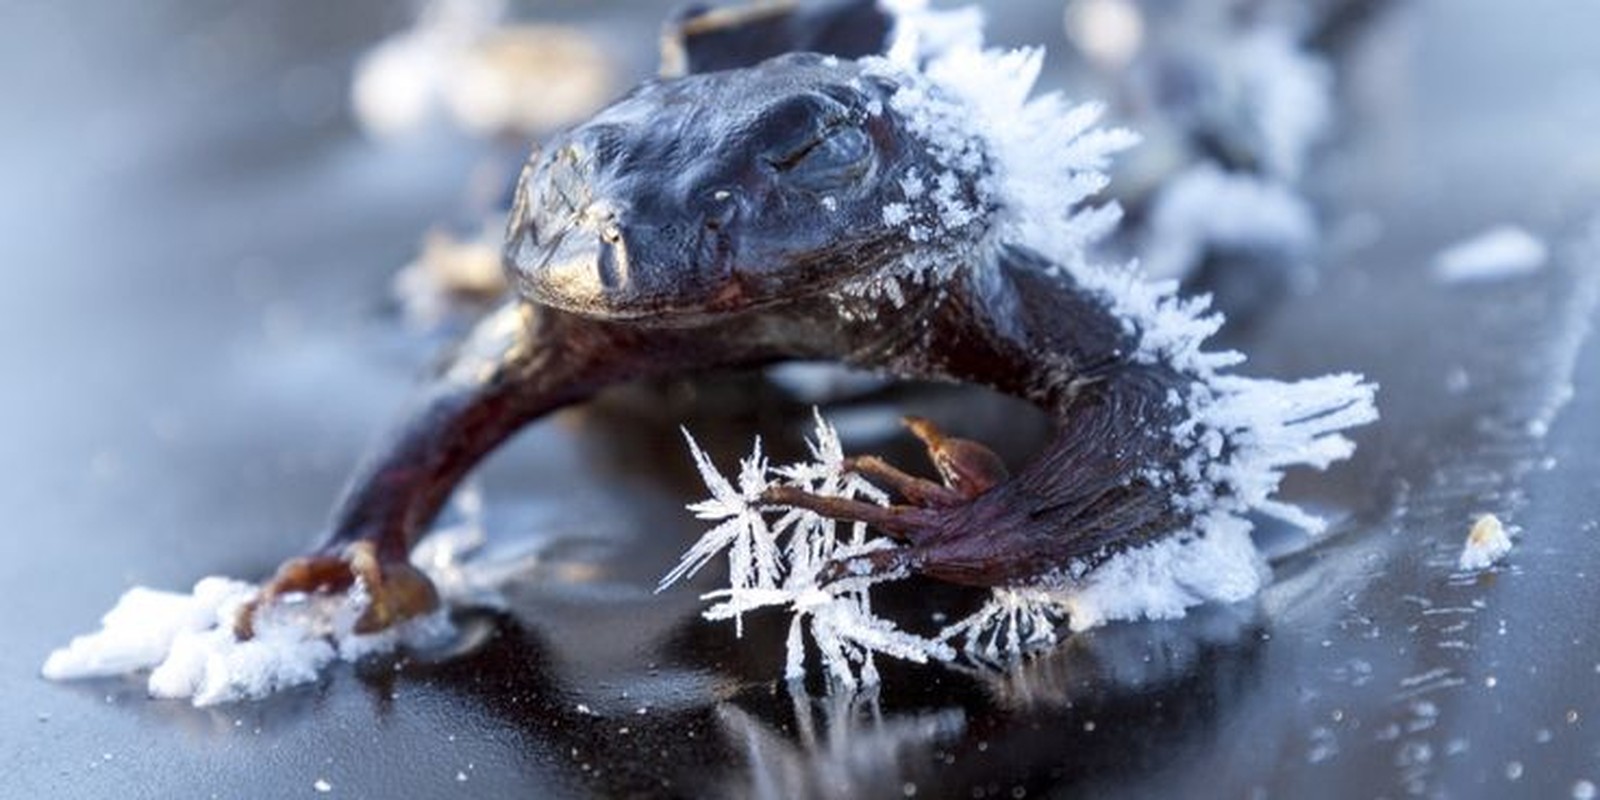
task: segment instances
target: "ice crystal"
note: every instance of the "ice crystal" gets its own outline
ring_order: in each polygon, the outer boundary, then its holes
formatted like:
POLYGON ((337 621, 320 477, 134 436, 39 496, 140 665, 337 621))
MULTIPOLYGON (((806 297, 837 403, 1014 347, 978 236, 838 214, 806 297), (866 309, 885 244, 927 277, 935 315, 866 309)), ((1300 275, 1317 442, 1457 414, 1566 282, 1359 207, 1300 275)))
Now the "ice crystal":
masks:
POLYGON ((729 552, 729 585, 736 589, 772 590, 779 584, 781 556, 776 545, 776 532, 764 516, 761 495, 768 487, 768 465, 757 439, 752 455, 741 462, 736 486, 722 475, 695 440, 685 432, 697 468, 711 494, 711 498, 689 505, 696 518, 719 523, 709 531, 680 559, 680 563, 659 582, 658 591, 694 574, 717 554, 725 550, 729 552))
POLYGON ((1041 587, 993 588, 990 600, 976 612, 959 622, 945 628, 939 635, 940 640, 960 641, 962 652, 969 658, 984 663, 1002 665, 1018 660, 1023 656, 1056 645, 1056 627, 1066 617, 1067 605, 1060 593, 1041 587))
POLYGON ((743 614, 764 608, 782 608, 792 615, 788 634, 786 677, 804 678, 806 657, 804 630, 808 627, 826 675, 845 690, 877 683, 875 653, 920 662, 951 659, 953 652, 942 643, 902 631, 893 622, 873 614, 869 589, 875 584, 905 577, 904 572, 884 571, 869 574, 857 569, 830 581, 823 576, 834 564, 849 564, 895 545, 885 539, 868 539, 864 523, 842 524, 807 510, 776 507, 761 500, 764 491, 775 486, 791 486, 814 494, 887 504, 887 496, 867 482, 843 469, 844 456, 836 430, 817 414, 810 461, 771 468, 761 453, 759 440, 752 455, 742 461, 736 485, 723 476, 691 436, 690 450, 712 497, 688 506, 699 518, 719 523, 694 544, 660 583, 660 590, 692 575, 719 553, 728 553, 729 588, 706 593, 702 599, 718 601, 704 612, 706 620, 733 620, 741 636, 743 614))

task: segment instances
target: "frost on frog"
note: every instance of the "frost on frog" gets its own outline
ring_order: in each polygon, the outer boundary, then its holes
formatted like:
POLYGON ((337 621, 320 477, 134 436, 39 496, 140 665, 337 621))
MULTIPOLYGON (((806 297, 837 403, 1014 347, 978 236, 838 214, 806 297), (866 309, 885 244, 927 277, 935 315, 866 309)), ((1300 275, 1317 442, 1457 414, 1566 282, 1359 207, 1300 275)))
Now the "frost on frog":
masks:
POLYGON ((914 18, 904 16, 889 58, 865 60, 867 70, 900 86, 888 103, 942 165, 938 171, 901 175, 898 196, 883 206, 883 222, 920 244, 899 268, 847 288, 845 294, 897 300, 904 285, 983 281, 1002 247, 1020 246, 1043 255, 1053 271, 1099 297, 1137 344, 1125 357, 1132 363, 1165 365, 1185 380, 1166 397, 1183 419, 1169 433, 1188 455, 1176 463, 1149 466, 1139 477, 1169 491, 1189 522, 1158 541, 1113 556, 1090 572, 1087 565, 1017 586, 995 588, 989 605, 930 639, 906 633, 871 611, 870 585, 904 576, 891 574, 820 580, 827 565, 891 544, 855 526, 846 533, 809 512, 761 504, 766 489, 787 484, 816 495, 886 501, 860 480, 841 472, 842 454, 832 430, 819 420, 814 463, 773 470, 756 451, 742 466, 737 487, 720 476, 697 447, 694 453, 714 497, 693 507, 704 519, 718 521, 662 585, 687 576, 723 550, 729 553, 731 586, 705 597, 718 601, 705 616, 738 621, 745 611, 774 606, 790 610, 789 676, 804 674, 803 625, 809 625, 827 672, 847 685, 875 680, 874 653, 921 661, 955 657, 954 642, 975 662, 1003 662, 1054 644, 1062 621, 1077 631, 1112 620, 1173 618, 1202 603, 1239 601, 1256 594, 1267 576, 1264 562, 1251 541, 1249 514, 1265 514, 1318 533, 1323 522, 1275 496, 1285 472, 1294 467, 1324 468, 1354 452, 1343 431, 1375 420, 1374 387, 1355 374, 1341 374, 1290 383, 1231 375, 1244 356, 1203 347, 1223 323, 1204 298, 1180 298, 1175 281, 1148 282, 1132 266, 1094 264, 1089 251, 1119 220, 1116 204, 1092 205, 1091 199, 1105 184, 1110 157, 1137 140, 1128 130, 1097 128, 1102 111, 1096 104, 1073 105, 1056 93, 1033 95, 1043 51, 983 49, 975 40, 920 47, 914 18))

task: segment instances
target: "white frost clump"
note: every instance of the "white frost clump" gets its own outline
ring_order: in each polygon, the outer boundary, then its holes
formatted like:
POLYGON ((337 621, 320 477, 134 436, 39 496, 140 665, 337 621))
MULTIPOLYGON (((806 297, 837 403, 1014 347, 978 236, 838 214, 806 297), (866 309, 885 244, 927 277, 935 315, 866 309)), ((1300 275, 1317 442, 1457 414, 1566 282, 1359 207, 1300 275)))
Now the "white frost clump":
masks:
MULTIPOLYGON (((259 585, 217 577, 201 579, 189 594, 134 587, 103 617, 100 631, 77 637, 48 657, 41 674, 54 681, 113 676, 150 669, 147 688, 153 698, 188 698, 196 707, 261 697, 316 680, 326 667, 338 660, 354 661, 401 647, 428 648, 448 639, 454 631, 444 608, 374 635, 358 635, 352 628, 367 606, 368 597, 359 585, 342 596, 286 597, 257 611, 253 639, 240 642, 232 632, 238 609, 257 594, 259 585)), ((431 532, 412 552, 411 562, 428 576, 446 602, 500 608, 499 584, 528 568, 528 552, 479 556, 487 538, 482 523, 482 499, 475 485, 460 488, 451 502, 460 520, 431 532)))
POLYGON ((1045 587, 1003 587, 993 589, 990 600, 975 613, 941 631, 939 638, 946 641, 960 641, 963 654, 981 663, 1004 664, 1014 661, 1029 653, 1045 649, 1057 643, 1056 627, 1066 618, 1068 611, 1065 594, 1045 587))
POLYGON ((724 478, 690 436, 692 455, 713 497, 688 507, 700 518, 718 523, 684 554, 678 565, 662 579, 658 591, 692 575, 718 554, 728 553, 729 588, 708 593, 703 599, 719 601, 703 613, 708 620, 733 620, 742 635, 742 614, 774 606, 793 614, 788 635, 786 678, 804 678, 806 653, 802 628, 809 627, 824 669, 836 685, 849 689, 879 682, 874 656, 879 653, 912 661, 949 660, 954 653, 943 643, 901 631, 893 622, 873 614, 868 588, 877 583, 902 578, 904 574, 847 575, 823 584, 822 572, 830 563, 847 563, 893 545, 886 539, 867 540, 865 524, 855 523, 842 532, 839 523, 806 510, 781 508, 762 503, 761 496, 768 488, 784 485, 821 495, 886 504, 887 496, 867 482, 843 471, 843 456, 836 431, 818 415, 815 438, 809 445, 816 461, 773 468, 761 454, 759 440, 752 455, 742 461, 736 483, 724 478))
POLYGON ((1500 520, 1494 514, 1485 514, 1478 519, 1471 529, 1458 559, 1458 568, 1463 571, 1477 571, 1486 569, 1496 563, 1513 549, 1513 542, 1500 520))
POLYGON ((1212 602, 1231 603, 1254 597, 1269 576, 1267 565, 1250 538, 1251 525, 1236 516, 1221 514, 1198 525, 1204 536, 1177 535, 1120 554, 1089 573, 1061 598, 1073 631, 1087 630, 1110 621, 1124 620, 1181 618, 1190 607, 1212 602))
POLYGON ((1500 225, 1453 245, 1442 251, 1435 258, 1433 264, 1434 275, 1441 281, 1448 283, 1483 282, 1523 276, 1538 271, 1548 259, 1548 249, 1545 243, 1521 227, 1513 225, 1500 225))
POLYGON ((102 630, 79 637, 50 655, 41 671, 47 679, 64 680, 109 676, 152 668, 148 681, 149 695, 160 698, 187 698, 200 707, 239 700, 260 698, 290 687, 314 681, 336 658, 352 662, 370 654, 390 651, 400 645, 423 646, 448 636, 453 629, 442 611, 367 637, 352 631, 368 600, 359 590, 338 598, 309 598, 303 602, 274 604, 256 616, 255 637, 244 642, 235 638, 232 627, 238 609, 256 595, 257 585, 209 576, 198 582, 190 595, 138 587, 128 591, 102 620, 102 630))

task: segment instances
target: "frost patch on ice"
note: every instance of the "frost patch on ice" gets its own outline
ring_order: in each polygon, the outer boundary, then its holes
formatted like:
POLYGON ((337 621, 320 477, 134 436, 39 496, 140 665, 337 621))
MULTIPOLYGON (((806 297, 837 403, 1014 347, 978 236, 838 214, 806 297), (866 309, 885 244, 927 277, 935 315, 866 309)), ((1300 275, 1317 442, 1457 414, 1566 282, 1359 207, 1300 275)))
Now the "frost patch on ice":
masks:
POLYGON ((1433 273, 1438 280, 1449 283, 1486 282, 1524 276, 1538 271, 1548 260, 1548 249, 1544 242, 1522 228, 1514 225, 1500 225, 1455 244, 1440 252, 1433 261, 1433 273))
POLYGON ((197 707, 261 697, 314 680, 335 660, 354 661, 371 654, 389 652, 401 645, 426 646, 449 636, 453 628, 442 611, 376 635, 357 635, 352 628, 368 602, 361 591, 339 598, 314 598, 274 605, 257 616, 255 637, 244 642, 235 637, 231 626, 240 607, 256 595, 257 585, 211 576, 200 580, 189 595, 137 587, 128 591, 102 620, 102 630, 78 638, 48 657, 42 674, 53 681, 102 677, 149 669, 148 690, 152 697, 188 699, 197 707))
POLYGON ((148 667, 163 661, 179 634, 203 629, 215 623, 218 608, 226 604, 244 602, 256 588, 251 584, 213 577, 198 582, 190 595, 136 587, 127 591, 102 619, 102 629, 96 633, 77 637, 66 647, 52 652, 42 669, 45 678, 60 680, 116 675, 148 667))
POLYGON ((1479 518, 1471 528, 1458 559, 1458 568, 1463 571, 1477 571, 1486 569, 1498 562, 1513 549, 1513 542, 1500 520, 1494 514, 1485 514, 1479 518))
POLYGON ((1233 603, 1255 596, 1270 574, 1265 562, 1250 538, 1250 524, 1235 516, 1221 514, 1197 526, 1206 532, 1203 536, 1175 536, 1118 555, 1084 577, 1083 582, 1064 593, 1072 631, 1086 630, 1111 621, 1180 618, 1191 607, 1212 602, 1233 603))
POLYGON ((411 561, 428 575, 446 603, 439 611, 376 634, 355 634, 354 624, 365 610, 369 599, 359 584, 345 595, 288 597, 257 612, 254 638, 243 642, 232 634, 238 609, 257 594, 258 585, 219 577, 202 578, 189 594, 136 587, 129 589, 103 618, 100 631, 77 637, 48 657, 41 674, 50 680, 71 680, 119 675, 150 669, 147 688, 151 697, 189 699, 196 707, 257 698, 316 680, 325 668, 337 661, 351 662, 404 647, 429 648, 448 640, 455 632, 445 609, 451 604, 498 608, 504 604, 497 587, 526 569, 533 553, 479 555, 487 538, 482 523, 482 500, 474 484, 460 488, 451 503, 457 521, 436 529, 415 548, 411 561))

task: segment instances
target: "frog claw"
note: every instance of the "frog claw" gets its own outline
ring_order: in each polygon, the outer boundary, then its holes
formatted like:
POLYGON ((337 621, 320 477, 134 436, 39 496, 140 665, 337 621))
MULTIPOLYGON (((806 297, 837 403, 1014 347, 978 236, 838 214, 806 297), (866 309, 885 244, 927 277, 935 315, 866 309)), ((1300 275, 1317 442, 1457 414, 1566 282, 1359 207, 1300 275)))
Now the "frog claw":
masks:
POLYGON ((371 634, 437 609, 441 601, 432 583, 419 569, 404 561, 383 562, 378 556, 376 547, 371 541, 361 540, 351 544, 340 554, 317 554, 295 558, 285 562, 255 597, 239 608, 234 621, 234 634, 241 640, 253 639, 257 614, 283 596, 294 594, 329 595, 351 591, 359 582, 368 599, 367 606, 352 628, 356 634, 371 634))
POLYGON ((1009 479, 1009 472, 1001 458, 987 446, 971 440, 950 436, 928 419, 908 415, 902 419, 908 429, 925 445, 930 459, 940 474, 944 485, 964 500, 969 500, 1009 479))
POLYGON ((366 609, 353 626, 357 634, 371 634, 437 609, 440 604, 438 593, 430 579, 407 561, 381 562, 376 555, 376 547, 370 542, 362 541, 354 544, 349 548, 351 572, 359 578, 369 598, 366 609))

